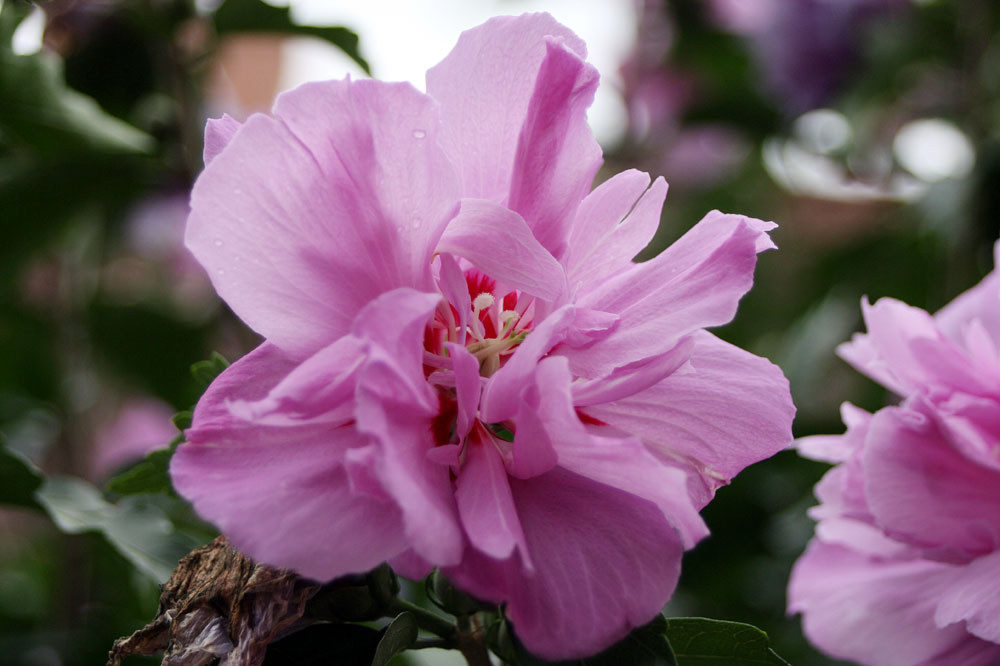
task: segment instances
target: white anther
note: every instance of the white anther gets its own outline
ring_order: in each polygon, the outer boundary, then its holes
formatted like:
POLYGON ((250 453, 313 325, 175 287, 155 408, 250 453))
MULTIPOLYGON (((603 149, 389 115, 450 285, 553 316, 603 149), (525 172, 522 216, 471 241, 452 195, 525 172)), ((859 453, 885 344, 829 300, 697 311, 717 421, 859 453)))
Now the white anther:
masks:
POLYGON ((473 301, 473 307, 475 312, 477 313, 492 306, 495 300, 492 294, 486 292, 482 292, 477 295, 473 301))

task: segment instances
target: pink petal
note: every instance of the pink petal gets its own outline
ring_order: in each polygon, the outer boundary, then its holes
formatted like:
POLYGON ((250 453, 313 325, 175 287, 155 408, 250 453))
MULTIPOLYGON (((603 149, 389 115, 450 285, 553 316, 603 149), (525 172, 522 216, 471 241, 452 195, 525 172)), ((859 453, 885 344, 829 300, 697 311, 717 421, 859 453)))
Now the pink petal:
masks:
POLYGON ((532 653, 549 660, 587 657, 621 639, 633 628, 651 620, 674 591, 679 572, 682 548, 677 536, 653 504, 624 492, 557 468, 547 474, 527 480, 511 479, 511 491, 535 567, 534 573, 527 573, 515 557, 499 563, 469 550, 460 567, 444 572, 457 584, 477 597, 499 602, 503 600, 518 637, 532 653))
POLYGON ((282 96, 274 107, 281 118, 251 117, 222 153, 215 157, 195 184, 185 243, 206 268, 219 294, 245 322, 277 345, 300 355, 312 353, 346 333, 357 312, 376 296, 399 286, 433 290, 428 262, 441 230, 453 214, 458 186, 451 167, 435 141, 437 122, 434 102, 406 85, 343 81, 309 84, 282 96), (425 133, 423 139, 413 136, 416 128, 425 133))
POLYGON ((521 395, 515 420, 516 430, 507 469, 512 476, 523 479, 534 477, 549 471, 558 464, 558 457, 550 430, 557 429, 560 425, 546 422, 550 409, 542 405, 552 397, 543 379, 540 385, 537 370, 521 395))
POLYGON ((439 287, 448 302, 457 311, 459 319, 457 329, 457 343, 464 346, 466 342, 468 318, 472 307, 467 281, 456 260, 449 253, 439 254, 440 268, 439 287))
POLYGON ((848 425, 848 431, 843 435, 818 435, 800 438, 794 442, 799 455, 817 461, 833 463, 845 462, 863 446, 865 434, 872 415, 868 412, 845 401, 841 406, 842 421, 848 425))
MULTIPOLYGON (((1000 347, 1000 273, 995 269, 975 286, 960 295, 935 314, 934 318, 940 329, 954 341, 959 342, 963 339, 962 331, 969 322, 976 320, 980 321, 996 347, 1000 347)), ((1000 265, 1000 240, 994 246, 995 265, 1000 265)))
POLYGON ((353 492, 344 463, 346 451, 364 441, 352 427, 330 429, 288 429, 270 433, 271 437, 244 438, 239 428, 230 433, 217 432, 212 440, 191 441, 179 447, 171 462, 171 475, 178 492, 191 501, 199 515, 218 526, 236 546, 255 559, 279 567, 291 568, 308 577, 323 581, 345 574, 366 571, 408 547, 398 507, 387 497, 353 492))
POLYGON ((678 370, 690 357, 694 348, 694 341, 690 336, 683 339, 672 349, 659 356, 639 361, 616 369, 606 377, 575 382, 573 386, 573 404, 577 407, 582 407, 611 402, 626 398, 642 391, 660 382, 678 370))
POLYGON ((566 333, 568 326, 574 321, 575 311, 572 305, 566 305, 553 312, 532 330, 503 367, 491 377, 484 388, 481 400, 481 419, 487 423, 498 423, 514 417, 518 408, 518 402, 522 393, 534 374, 538 361, 555 346, 566 333))
POLYGON ((562 350, 571 360, 575 374, 590 377, 601 376, 624 364, 663 353, 672 347, 682 337, 698 329, 727 323, 735 314, 738 302, 751 285, 758 252, 773 246, 765 232, 775 225, 757 220, 712 212, 669 248, 652 260, 636 265, 604 282, 579 298, 579 306, 619 314, 621 318, 615 331, 606 338, 585 349, 562 350))
POLYGON ((577 415, 572 400, 568 362, 564 357, 553 356, 538 364, 535 380, 540 398, 537 410, 539 420, 544 426, 557 454, 559 466, 603 484, 623 490, 654 503, 678 532, 685 548, 689 548, 709 533, 687 491, 687 476, 682 470, 666 465, 650 453, 637 438, 616 436, 599 428, 587 430, 577 415))
POLYGON ((695 347, 688 362, 690 368, 675 372, 659 383, 631 396, 613 402, 587 406, 586 413, 625 432, 638 436, 653 450, 667 459, 679 459, 692 465, 703 475, 707 484, 713 489, 728 481, 746 466, 775 454, 791 442, 791 424, 794 413, 787 382, 780 369, 766 360, 722 341, 702 330, 694 334, 695 347))
POLYGON ((241 419, 261 424, 276 425, 294 425, 307 421, 321 421, 337 426, 353 419, 353 398, 357 373, 363 363, 367 345, 365 341, 353 336, 346 336, 318 352, 300 364, 278 383, 265 398, 257 401, 229 400, 229 408, 234 415, 241 419))
POLYGON ((454 343, 444 343, 452 360, 457 398, 457 420, 455 428, 455 435, 462 441, 472 428, 478 408, 481 384, 479 370, 479 362, 465 347, 454 343))
POLYGON ((951 649, 965 639, 965 631, 956 625, 939 630, 934 621, 934 608, 940 595, 947 587, 952 570, 951 566, 919 559, 897 560, 868 557, 843 547, 814 540, 792 570, 788 593, 790 612, 803 614, 803 628, 810 641, 831 656, 873 666, 915 666, 951 649))
POLYGON ((384 295, 364 313, 369 314, 354 325, 354 334, 371 341, 368 358, 358 374, 356 393, 356 415, 358 431, 370 436, 378 445, 373 471, 389 495, 396 501, 402 512, 406 535, 416 554, 435 564, 444 565, 456 562, 461 555, 462 539, 453 498, 448 468, 427 459, 427 452, 435 446, 430 424, 438 411, 438 398, 424 380, 421 361, 424 327, 435 309, 439 296, 398 290, 384 295))
POLYGON ((520 134, 513 169, 508 205, 525 219, 538 241, 558 258, 565 251, 570 222, 579 203, 589 191, 594 177, 602 161, 602 153, 587 123, 586 111, 592 102, 599 78, 598 72, 558 38, 546 37, 546 56, 542 62, 520 134))
POLYGON ((667 184, 661 177, 650 187, 648 174, 634 170, 629 170, 620 173, 604 182, 586 197, 581 204, 570 232, 568 249, 563 259, 572 288, 582 287, 585 291, 598 285, 600 281, 629 266, 633 258, 648 244, 659 225, 662 205, 667 192, 667 184))
POLYGON ((996 666, 1000 661, 1000 645, 978 639, 969 634, 964 641, 940 655, 928 661, 924 662, 919 666, 996 666))
POLYGON ((350 448, 364 445, 365 439, 351 427, 333 427, 327 424, 309 424, 292 427, 278 427, 248 423, 232 416, 225 403, 229 397, 250 402, 260 400, 294 365, 278 348, 266 343, 228 368, 209 388, 195 410, 194 426, 186 432, 188 442, 180 446, 171 461, 171 474, 175 489, 191 501, 200 515, 218 526, 236 545, 255 558, 278 566, 294 568, 307 576, 323 580, 347 573, 364 571, 407 547, 398 510, 384 493, 357 495, 351 489, 344 463, 350 448), (332 545, 356 540, 362 545, 339 550, 332 545))
POLYGON ((867 335, 855 335, 851 342, 838 346, 837 353, 861 372, 903 396, 938 386, 969 391, 990 391, 992 383, 972 366, 962 349, 944 335, 938 328, 932 317, 924 311, 889 298, 884 298, 871 305, 863 300, 862 307, 868 331, 867 335))
POLYGON ((536 239, 520 215, 497 204, 485 200, 465 199, 456 218, 449 222, 436 251, 453 253, 466 259, 486 274, 510 287, 549 301, 555 301, 567 292, 566 279, 562 266, 536 239))
POLYGON ((455 495, 463 527, 471 545, 489 557, 499 560, 507 559, 517 548, 525 565, 531 567, 524 536, 513 501, 506 471, 500 456, 493 444, 488 441, 472 441, 467 445, 465 463, 457 479, 455 495))
POLYGON ((436 400, 428 405, 427 397, 414 391, 412 378, 403 375, 394 358, 379 350, 374 350, 359 379, 357 394, 357 429, 377 441, 379 453, 374 471, 388 494, 393 498, 401 510, 407 539, 416 554, 429 561, 442 566, 456 563, 460 559, 463 542, 449 476, 449 468, 427 459, 427 451, 435 446, 430 424, 436 413, 436 400))
POLYGON ((550 35, 559 37, 582 58, 587 54, 584 42, 547 14, 528 14, 517 17, 496 17, 477 27, 463 32, 454 48, 442 62, 427 72, 427 92, 441 104, 442 131, 440 142, 459 169, 462 195, 505 203, 509 193, 518 141, 528 110, 540 66, 548 51, 543 37, 550 35))
POLYGON ((203 161, 206 166, 224 149, 242 126, 242 124, 227 114, 223 114, 221 118, 208 120, 206 124, 204 139, 203 161))
POLYGON ((933 557, 955 561, 964 561, 1000 549, 1000 472, 975 464, 953 448, 926 414, 903 408, 886 408, 875 414, 870 425, 864 458, 868 503, 879 524, 891 536, 927 549, 933 557))
POLYGON ((230 403, 239 401, 256 402, 265 398, 277 384, 297 367, 297 360, 272 344, 265 342, 230 366, 213 381, 196 405, 193 415, 193 428, 185 432, 188 441, 213 437, 212 428, 226 430, 244 422, 237 419, 231 414, 230 403), (205 431, 205 437, 194 433, 205 431))
POLYGON ((935 618, 939 626, 944 626, 958 622, 964 622, 966 630, 981 638, 994 643, 1000 643, 1000 561, 1000 550, 973 561, 959 570, 953 578, 949 587, 943 594, 937 608, 935 618))
POLYGON ((385 293, 368 303, 359 314, 352 326, 352 334, 379 346, 388 352, 398 363, 402 375, 413 381, 413 391, 431 395, 423 376, 423 349, 424 331, 440 301, 438 293, 423 293, 410 289, 402 288, 385 293))

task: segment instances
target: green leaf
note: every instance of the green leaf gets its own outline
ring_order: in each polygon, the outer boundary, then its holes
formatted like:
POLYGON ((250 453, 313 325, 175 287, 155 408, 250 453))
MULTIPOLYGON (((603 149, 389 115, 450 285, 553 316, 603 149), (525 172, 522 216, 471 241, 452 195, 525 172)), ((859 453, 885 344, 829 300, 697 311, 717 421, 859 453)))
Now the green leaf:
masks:
POLYGON ((30 55, 15 55, 5 34, 17 22, 16 3, 6 2, 0 16, 0 31, 4 38, 0 40, 0 118, 0 134, 30 146, 39 152, 53 154, 92 150, 104 152, 150 153, 155 145, 153 138, 127 123, 105 113, 93 99, 66 86, 59 57, 44 51, 30 55))
POLYGON ((35 494, 38 503, 42 505, 59 528, 66 533, 100 532, 112 546, 138 569, 160 583, 166 582, 180 558, 198 545, 193 539, 177 531, 161 509, 139 498, 129 497, 116 504, 107 502, 98 488, 78 477, 48 477, 35 494))
POLYGON ((122 495, 129 495, 147 493, 162 493, 175 494, 171 482, 169 474, 169 463, 177 447, 183 440, 183 436, 178 436, 167 447, 150 452, 144 459, 136 463, 110 479, 106 485, 109 491, 122 495))
POLYGON ((30 463, 15 452, 0 445, 0 503, 28 507, 41 508, 35 499, 34 493, 42 484, 43 480, 41 475, 30 463))
POLYGON ((262 666, 330 666, 334 664, 341 666, 370 666, 379 641, 380 632, 369 627, 357 624, 322 623, 312 625, 268 645, 266 654, 262 666))
MULTIPOLYGON (((661 614, 649 623, 632 631, 626 638, 596 655, 588 658, 554 663, 578 666, 617 666, 623 664, 634 666, 683 666, 684 662, 677 661, 665 636, 667 621, 661 614)), ((517 648, 519 666, 541 666, 554 662, 546 662, 531 655, 518 643, 517 648)), ((720 663, 716 666, 731 666, 720 663)))
POLYGON ((361 55, 358 46, 359 39, 357 34, 345 27, 323 27, 299 25, 291 21, 289 7, 275 7, 259 0, 225 0, 216 12, 213 20, 218 33, 244 32, 285 33, 316 37, 328 41, 340 49, 360 66, 366 73, 370 73, 369 65, 361 55))
POLYGON ((192 426, 193 418, 193 410, 184 410, 175 414, 172 418, 172 422, 177 429, 182 432, 188 429, 192 426))
POLYGON ((217 352, 212 352, 211 357, 207 360, 196 362, 191 367, 191 374, 204 392, 212 382, 212 381, 228 367, 229 363, 222 355, 217 352))
POLYGON ((393 656, 404 651, 413 645, 417 639, 418 633, 418 624, 412 613, 404 612, 394 618, 391 622, 383 631, 370 666, 386 666, 393 656))
POLYGON ((666 620, 665 633, 676 656, 678 666, 790 666, 787 662, 770 649, 768 636, 765 632, 749 624, 701 618, 672 618, 666 620))

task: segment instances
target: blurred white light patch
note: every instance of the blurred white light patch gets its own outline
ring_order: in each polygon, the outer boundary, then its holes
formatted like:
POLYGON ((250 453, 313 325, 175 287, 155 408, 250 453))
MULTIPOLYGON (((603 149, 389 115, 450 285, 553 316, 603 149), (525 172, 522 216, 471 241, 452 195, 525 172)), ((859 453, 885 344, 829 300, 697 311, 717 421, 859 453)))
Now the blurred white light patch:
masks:
POLYGON ((937 182, 948 179, 959 179, 969 175, 975 163, 975 150, 969 138, 951 122, 941 119, 921 119, 906 124, 898 132, 893 143, 893 151, 896 158, 903 167, 922 180, 929 183, 937 182))
POLYGON ((29 14, 18 26, 12 35, 11 49, 17 55, 30 55, 36 53, 41 49, 45 23, 45 13, 36 5, 29 14))
POLYGON ((840 112, 830 109, 817 109, 800 116, 794 123, 794 132, 803 145, 813 151, 822 154, 827 154, 838 151, 847 147, 852 137, 852 131, 848 119, 840 112))
MULTIPOLYGON (((605 147, 613 146, 623 138, 627 123, 627 114, 620 90, 619 66, 633 48, 638 21, 635 3, 618 0, 491 0, 372 0, 354 3, 331 2, 327 0, 290 0, 293 20, 302 24, 346 26, 359 34, 362 55, 369 61, 373 76, 386 81, 409 81, 422 90, 426 70, 444 58, 454 45, 460 33, 498 15, 547 11, 587 42, 589 60, 603 76, 588 118, 598 140, 605 147)), ((363 76, 359 68, 332 46, 310 40, 292 40, 285 49, 287 61, 279 85, 284 90, 311 80, 339 79, 350 73, 352 77, 363 76)))
POLYGON ((762 157, 765 168, 774 181, 790 193, 822 199, 850 202, 888 201, 911 202, 920 198, 928 188, 926 184, 908 175, 899 173, 893 174, 882 182, 874 183, 859 180, 850 173, 843 162, 807 149, 797 141, 773 138, 765 141, 762 152, 762 157))

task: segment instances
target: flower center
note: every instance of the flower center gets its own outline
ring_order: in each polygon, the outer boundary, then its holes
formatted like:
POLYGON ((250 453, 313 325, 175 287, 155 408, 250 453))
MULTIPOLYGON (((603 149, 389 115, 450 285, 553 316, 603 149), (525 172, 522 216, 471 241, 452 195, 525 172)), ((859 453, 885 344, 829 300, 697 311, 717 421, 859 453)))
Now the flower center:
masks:
POLYGON ((488 378, 501 368, 519 344, 525 340, 530 330, 534 313, 532 297, 526 297, 514 290, 498 299, 495 281, 474 269, 470 269, 465 275, 470 300, 472 308, 447 302, 440 307, 425 333, 425 373, 429 375, 432 371, 451 367, 445 342, 461 344, 479 361, 481 375, 488 378), (465 316, 460 312, 460 308, 466 309, 465 316))

